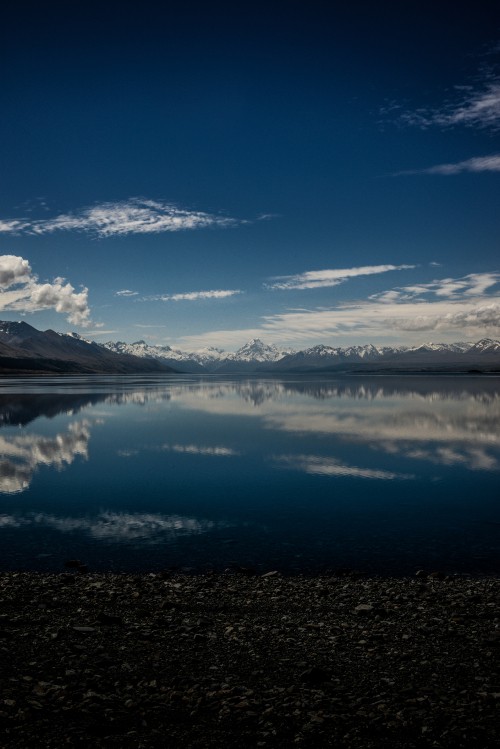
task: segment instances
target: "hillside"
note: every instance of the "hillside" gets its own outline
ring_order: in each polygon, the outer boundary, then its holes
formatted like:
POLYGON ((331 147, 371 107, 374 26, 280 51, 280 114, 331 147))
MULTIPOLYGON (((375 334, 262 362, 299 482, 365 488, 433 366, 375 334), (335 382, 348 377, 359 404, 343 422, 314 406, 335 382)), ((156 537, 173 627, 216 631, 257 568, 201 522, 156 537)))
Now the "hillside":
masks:
POLYGON ((141 358, 130 354, 118 354, 110 351, 96 343, 87 341, 78 336, 58 333, 52 330, 40 331, 25 322, 0 322, 0 374, 65 374, 121 374, 174 372, 172 368, 154 359, 141 358))

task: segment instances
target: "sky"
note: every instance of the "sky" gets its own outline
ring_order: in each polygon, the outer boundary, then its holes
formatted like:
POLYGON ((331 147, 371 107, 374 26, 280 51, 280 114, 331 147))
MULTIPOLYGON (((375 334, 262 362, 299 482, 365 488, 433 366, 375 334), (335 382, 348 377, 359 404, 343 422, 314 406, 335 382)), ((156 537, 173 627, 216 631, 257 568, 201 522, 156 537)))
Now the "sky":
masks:
POLYGON ((252 338, 299 349, 315 345, 396 344, 500 338, 500 5, 490 0, 458 5, 454 2, 329 2, 314 0, 139 2, 28 2, 20 0, 3 8, 0 35, 0 317, 65 332, 74 331, 94 340, 140 340, 190 351, 212 345, 233 351, 252 338))

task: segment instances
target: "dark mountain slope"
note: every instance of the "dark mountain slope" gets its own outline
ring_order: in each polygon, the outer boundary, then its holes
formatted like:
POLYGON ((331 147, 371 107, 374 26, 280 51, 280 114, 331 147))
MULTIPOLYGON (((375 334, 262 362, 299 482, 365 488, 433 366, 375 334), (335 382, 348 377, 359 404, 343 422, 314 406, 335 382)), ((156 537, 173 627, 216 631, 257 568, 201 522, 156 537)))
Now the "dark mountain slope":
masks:
POLYGON ((40 331, 24 322, 0 322, 0 373, 27 373, 120 374, 139 373, 164 373, 177 371, 170 367, 152 359, 145 359, 126 354, 116 354, 96 344, 75 336, 58 333, 52 330, 40 331))

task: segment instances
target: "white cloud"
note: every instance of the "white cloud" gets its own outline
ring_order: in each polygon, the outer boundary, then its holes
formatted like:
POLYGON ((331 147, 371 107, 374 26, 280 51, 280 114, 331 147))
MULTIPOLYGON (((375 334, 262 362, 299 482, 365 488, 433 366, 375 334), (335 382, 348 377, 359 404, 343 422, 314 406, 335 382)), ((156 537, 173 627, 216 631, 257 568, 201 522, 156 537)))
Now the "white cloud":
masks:
POLYGON ((470 86, 456 87, 461 93, 452 100, 446 101, 442 108, 436 110, 423 108, 403 113, 400 118, 401 123, 424 128, 435 126, 446 128, 462 125, 463 126, 483 129, 487 128, 495 131, 500 128, 500 77, 491 75, 478 87, 470 86))
POLYGON ((38 278, 32 271, 28 261, 21 257, 10 255, 0 255, 0 310, 13 310, 25 312, 34 312, 46 309, 53 309, 57 312, 66 315, 68 320, 75 325, 86 326, 90 324, 90 310, 88 304, 88 289, 83 287, 81 291, 76 292, 73 286, 63 278, 58 277, 51 283, 39 283, 38 278))
POLYGON ((438 305, 427 304, 409 305, 412 309, 412 314, 406 314, 398 317, 397 310, 393 316, 387 319, 387 324, 402 331, 445 331, 450 330, 481 331, 481 329, 500 332, 500 298, 490 304, 468 306, 464 308, 464 304, 454 303, 454 309, 445 309, 439 315, 438 305))
POLYGON ((24 233, 42 235, 60 231, 76 231, 87 232, 101 238, 131 234, 139 234, 169 232, 210 227, 231 227, 245 222, 217 214, 184 209, 170 203, 139 198, 132 198, 126 201, 110 202, 84 209, 77 213, 61 214, 52 218, 38 220, 20 219, 11 219, 0 221, 0 232, 17 234, 24 233))
POLYGON ((457 332, 462 336, 500 335, 500 295, 485 293, 500 282, 500 272, 470 274, 458 279, 448 278, 388 290, 362 301, 302 310, 291 310, 261 317, 257 326, 250 328, 217 330, 197 335, 186 336, 177 342, 178 346, 190 349, 202 346, 221 346, 229 348, 240 345, 251 338, 260 338, 270 343, 293 345, 297 347, 334 341, 347 337, 350 343, 355 339, 365 343, 397 338, 398 334, 418 333, 437 330, 456 341, 457 332))
POLYGON ((15 234, 20 233, 29 226, 29 222, 22 220, 13 219, 11 220, 0 220, 0 233, 11 233, 15 234))
POLYGON ((442 164, 427 168, 416 170, 410 170, 398 172, 393 176, 423 174, 453 175, 465 172, 471 172, 475 173, 486 172, 500 172, 500 154, 489 155, 491 156, 475 157, 459 162, 442 164))
POLYGON ((96 328, 98 329, 86 330, 86 336, 90 337, 91 336, 96 336, 109 335, 113 334, 117 332, 115 329, 104 329, 96 328))
POLYGON ((314 271, 308 271, 300 274, 294 275, 276 277, 275 283, 265 284, 266 288, 273 290, 308 289, 331 287, 339 284, 350 278, 383 273, 390 271, 411 269, 415 268, 415 265, 397 265, 384 264, 386 265, 369 266, 365 266, 343 269, 329 269, 314 271))
POLYGON ((138 295, 138 292, 127 289, 123 289, 115 292, 115 296, 124 297, 130 297, 138 295))
POLYGON ((143 297, 143 301, 196 301, 202 299, 221 299, 244 293, 240 290, 208 290, 206 291, 199 291, 180 293, 169 295, 168 294, 143 297))
POLYGON ((420 298, 426 295, 434 295, 438 297, 452 298, 461 295, 468 297, 481 296, 490 288, 500 282, 500 272, 469 274, 458 279, 448 278, 436 280, 431 282, 401 287, 372 295, 370 299, 386 302, 405 301, 420 298))
POLYGON ((0 258, 0 288, 5 289, 17 283, 27 283, 30 279, 32 271, 28 261, 21 257, 12 255, 2 255, 0 258))
POLYGON ((146 324, 134 323, 134 327, 137 327, 142 329, 159 328, 165 328, 166 326, 167 325, 159 324, 146 324))

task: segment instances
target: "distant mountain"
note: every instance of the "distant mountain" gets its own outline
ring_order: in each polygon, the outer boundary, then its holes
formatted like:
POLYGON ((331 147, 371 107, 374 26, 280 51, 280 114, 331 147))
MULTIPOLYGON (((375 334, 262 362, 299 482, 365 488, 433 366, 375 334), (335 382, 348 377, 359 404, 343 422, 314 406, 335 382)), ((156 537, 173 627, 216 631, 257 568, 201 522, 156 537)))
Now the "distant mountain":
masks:
POLYGON ((334 347, 321 344, 300 351, 268 344, 259 339, 252 339, 234 353, 226 352, 219 348, 208 348, 186 352, 166 346, 152 346, 141 340, 131 344, 109 342, 102 345, 110 351, 132 354, 139 357, 153 358, 185 372, 240 373, 276 372, 353 371, 422 370, 426 371, 441 370, 449 371, 477 369, 492 371, 500 370, 500 342, 490 339, 483 339, 477 342, 438 343, 430 342, 411 347, 399 346, 376 346, 372 344, 343 347, 334 347))
POLYGON ((220 373, 241 372, 250 372, 256 369, 266 369, 283 359, 285 356, 296 353, 293 350, 266 344, 259 339, 252 339, 234 353, 226 354, 224 359, 219 359, 216 365, 211 365, 212 370, 220 373))
POLYGON ((41 332, 24 322, 0 322, 0 372, 89 373, 183 372, 188 373, 274 373, 279 374, 305 372, 411 372, 442 371, 447 372, 476 370, 500 372, 500 341, 486 338, 476 342, 440 343, 430 342, 411 347, 393 346, 358 345, 346 347, 334 347, 321 344, 300 351, 268 344, 259 339, 252 339, 235 352, 226 352, 222 349, 211 347, 187 352, 164 345, 151 345, 142 340, 131 343, 111 341, 101 344, 88 340, 76 333, 63 334, 50 330, 41 332))
POLYGON ((133 343, 117 342, 110 341, 100 345, 105 349, 116 354, 121 355, 133 356, 145 360, 155 361, 165 366, 186 372, 195 373, 206 371, 204 367, 204 360, 201 364, 196 358, 192 358, 190 354, 173 349, 167 345, 163 346, 147 344, 143 339, 133 343))
POLYGON ((274 362, 280 360, 286 355, 295 353, 294 349, 284 348, 266 344, 261 339, 252 339, 234 353, 227 355, 226 361, 251 362, 274 362))
POLYGON ((281 348, 263 343, 260 339, 253 339, 233 353, 229 353, 219 348, 209 347, 189 352, 173 349, 169 346, 151 345, 142 340, 130 344, 122 342, 108 342, 101 345, 113 353, 128 354, 143 358, 151 358, 190 373, 203 372, 247 372, 254 371, 256 366, 265 363, 273 363, 278 361, 288 354, 295 353, 293 349, 287 348, 281 348))
POLYGON ((124 374, 144 372, 166 372, 174 370, 151 359, 143 359, 127 354, 116 354, 105 349, 97 343, 88 341, 77 334, 61 334, 52 330, 40 331, 25 322, 8 322, 0 321, 0 373, 45 373, 124 374))
POLYGON ((279 372, 291 371, 338 370, 374 371, 389 370, 438 370, 451 371, 474 368, 500 371, 500 342, 489 339, 484 339, 476 343, 428 343, 412 347, 376 347, 372 345, 337 348, 320 345, 284 357, 276 363, 275 368, 279 372))

